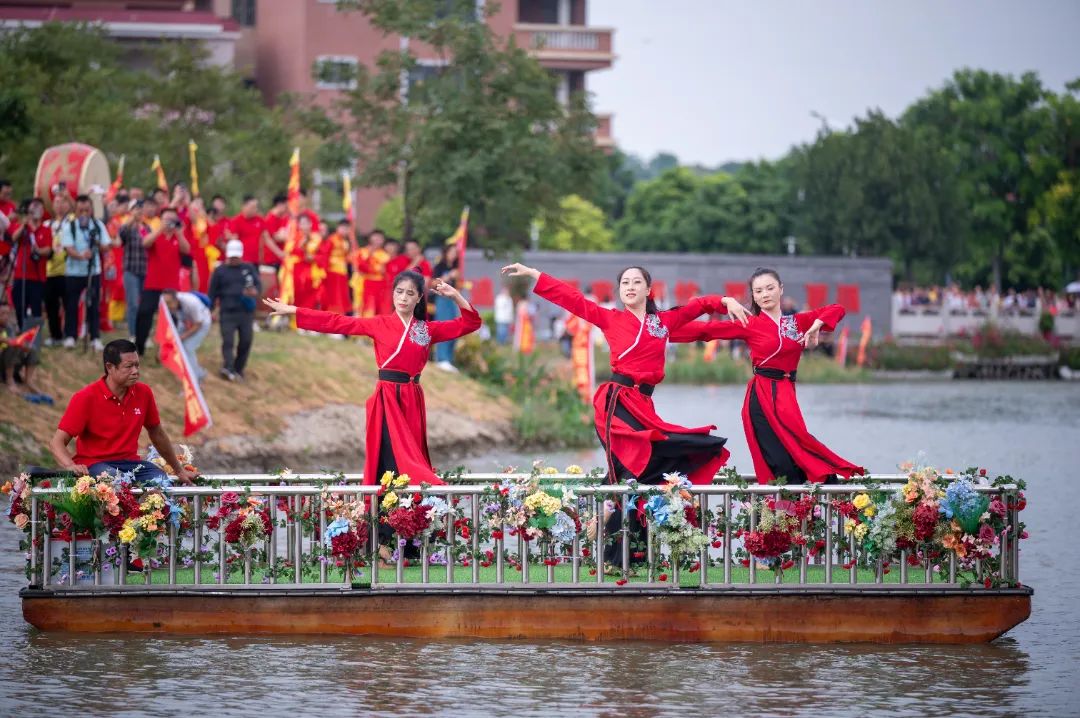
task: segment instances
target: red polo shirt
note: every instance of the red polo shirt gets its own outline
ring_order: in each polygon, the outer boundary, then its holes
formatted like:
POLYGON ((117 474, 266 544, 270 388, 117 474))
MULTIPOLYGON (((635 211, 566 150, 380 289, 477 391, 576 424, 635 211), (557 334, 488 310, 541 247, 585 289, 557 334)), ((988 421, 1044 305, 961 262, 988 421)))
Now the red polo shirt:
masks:
MULTIPOLYGON (((266 228, 263 217, 256 215, 249 218, 239 213, 230 220, 230 230, 242 241, 244 249, 243 261, 247 263, 260 264, 260 257, 261 237, 266 228)), ((270 251, 263 248, 261 262, 265 264, 276 258, 270 251)))
POLYGON ((14 213, 16 209, 16 205, 14 202, 7 200, 0 200, 0 213, 4 214, 5 216, 10 217, 14 213))
MULTIPOLYGON (((19 250, 15 259, 13 279, 18 279, 44 282, 46 278, 46 272, 47 258, 42 257, 35 261, 31 258, 31 242, 24 241, 19 244, 19 250)), ((40 249, 51 248, 53 235, 50 228, 43 223, 35 230, 27 226, 27 230, 33 238, 32 242, 40 249)), ((16 226, 11 229, 11 236, 16 237, 23 227, 16 226)))
POLYGON ((158 236, 152 245, 146 248, 147 264, 147 271, 144 284, 144 289, 157 291, 169 289, 176 290, 180 289, 180 270, 181 266, 180 255, 179 235, 162 233, 158 236))
POLYGON ((114 396, 103 377, 73 394, 57 428, 76 438, 75 462, 88 466, 101 461, 139 460, 138 447, 142 428, 150 429, 161 424, 152 389, 144 383, 137 383, 126 391, 122 399, 114 396))

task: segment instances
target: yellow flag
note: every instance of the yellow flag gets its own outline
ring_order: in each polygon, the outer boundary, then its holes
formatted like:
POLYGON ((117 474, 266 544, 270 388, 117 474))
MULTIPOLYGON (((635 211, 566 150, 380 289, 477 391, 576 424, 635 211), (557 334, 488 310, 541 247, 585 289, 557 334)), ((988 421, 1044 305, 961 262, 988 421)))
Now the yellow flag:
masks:
POLYGON ((351 178, 348 171, 342 172, 343 186, 343 191, 342 206, 345 217, 350 223, 354 220, 353 213, 351 178))
POLYGON ((151 168, 156 174, 158 188, 167 192, 168 190, 168 185, 159 155, 155 154, 151 168))
POLYGON ((199 191, 197 163, 196 155, 198 147, 192 138, 188 143, 190 168, 191 186, 191 193, 193 197, 198 197, 200 193, 199 191))

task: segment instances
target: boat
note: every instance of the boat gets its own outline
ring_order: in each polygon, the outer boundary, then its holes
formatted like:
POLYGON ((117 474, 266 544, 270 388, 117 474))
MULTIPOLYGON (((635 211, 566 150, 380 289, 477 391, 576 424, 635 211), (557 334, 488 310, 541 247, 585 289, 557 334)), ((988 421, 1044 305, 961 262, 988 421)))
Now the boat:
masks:
MULTIPOLYGON (((20 591, 24 620, 41 630, 93 633, 222 634, 317 634, 430 638, 563 639, 587 641, 969 643, 991 642, 1030 617, 1033 589, 1019 582, 1023 482, 937 476, 933 485, 902 474, 834 486, 759 486, 730 471, 709 486, 693 486, 675 479, 662 486, 608 485, 580 473, 537 473, 529 474, 462 474, 445 486, 395 486, 395 476, 368 487, 359 475, 290 474, 205 477, 206 486, 166 489, 160 497, 180 518, 151 530, 79 539, 47 506, 71 486, 30 489, 28 585, 20 591), (883 512, 902 511, 920 484, 944 507, 951 499, 939 488, 963 480, 964 500, 981 512, 976 522, 961 530, 962 515, 935 517, 934 536, 918 543, 879 537, 883 512), (623 513, 622 529, 609 538, 596 518, 612 498, 623 513), (399 549, 388 555, 366 535, 377 525, 392 528, 399 549), (611 539, 618 558, 602 570, 596 564, 611 539), (644 520, 643 544, 634 546, 634 519, 644 520), (781 542, 769 550, 758 546, 763 536, 781 542), (131 565, 137 553, 144 564, 137 574, 131 565)), ((146 511, 148 494, 128 489, 146 511)))

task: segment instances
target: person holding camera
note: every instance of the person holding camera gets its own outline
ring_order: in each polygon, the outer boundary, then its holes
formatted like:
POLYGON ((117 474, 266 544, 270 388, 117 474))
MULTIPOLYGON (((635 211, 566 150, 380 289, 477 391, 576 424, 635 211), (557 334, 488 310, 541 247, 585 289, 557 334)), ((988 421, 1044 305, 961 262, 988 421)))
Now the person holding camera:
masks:
POLYGON ((90 196, 80 194, 75 200, 75 217, 61 225, 61 242, 66 254, 64 310, 64 348, 74 348, 79 332, 79 304, 85 293, 85 326, 95 351, 101 351, 103 347, 100 338, 99 309, 101 293, 102 250, 111 246, 111 240, 104 224, 94 216, 90 196))
POLYGON ((42 315, 42 303, 44 294, 46 263, 52 252, 52 232, 43 220, 45 211, 44 203, 39 197, 25 202, 18 215, 18 223, 11 227, 10 232, 14 249, 14 261, 11 290, 12 303, 15 311, 15 318, 20 332, 27 328, 27 315, 39 320, 42 315))
POLYGON ((147 269, 137 315, 135 343, 140 357, 145 353, 145 345, 151 331, 162 293, 166 290, 180 290, 181 255, 190 255, 190 244, 183 232, 183 224, 175 208, 165 207, 160 214, 161 221, 158 227, 141 240, 146 252, 147 269))

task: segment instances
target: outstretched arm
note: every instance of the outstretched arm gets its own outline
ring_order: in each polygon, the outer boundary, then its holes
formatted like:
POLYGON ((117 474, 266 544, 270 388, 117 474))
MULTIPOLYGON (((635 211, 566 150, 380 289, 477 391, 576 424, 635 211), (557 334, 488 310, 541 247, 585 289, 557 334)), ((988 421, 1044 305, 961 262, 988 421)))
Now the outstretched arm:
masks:
POLYGON ((795 315, 798 328, 805 334, 800 343, 809 348, 818 345, 821 330, 830 332, 834 331, 837 325, 844 317, 846 312, 842 306, 838 304, 827 305, 827 306, 805 312, 800 312, 795 315))
POLYGON ((603 329, 608 325, 612 310, 602 308, 597 304, 585 298, 583 294, 572 286, 538 270, 516 263, 502 268, 502 273, 511 276, 528 276, 537 281, 533 292, 577 316, 603 329))
POLYGON ((432 342, 437 342, 455 339, 477 330, 482 324, 481 317, 455 287, 437 278, 432 284, 432 290, 441 296, 449 298, 455 301, 461 311, 461 315, 453 320, 427 322, 432 342))
POLYGON ((709 341, 717 339, 731 340, 736 339, 746 339, 748 335, 746 328, 740 323, 733 321, 695 321, 670 331, 669 340, 675 343, 690 343, 700 341, 709 341))
POLYGON ((293 305, 285 304, 278 299, 264 298, 264 304, 272 310, 272 316, 286 316, 295 315, 297 328, 323 333, 362 336, 373 336, 373 331, 379 320, 378 318, 367 318, 349 317, 334 313, 297 307, 293 305))

